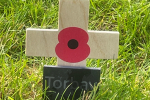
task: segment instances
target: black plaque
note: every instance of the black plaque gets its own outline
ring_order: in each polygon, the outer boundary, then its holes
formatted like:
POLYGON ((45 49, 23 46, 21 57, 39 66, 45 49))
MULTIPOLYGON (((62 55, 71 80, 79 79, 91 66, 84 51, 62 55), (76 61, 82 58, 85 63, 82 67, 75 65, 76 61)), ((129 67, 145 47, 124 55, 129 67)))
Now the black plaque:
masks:
POLYGON ((44 92, 46 89, 46 96, 49 97, 44 99, 46 100, 60 100, 62 97, 62 100, 67 100, 68 98, 72 100, 75 100, 81 96, 83 91, 87 91, 85 92, 92 90, 92 86, 93 86, 100 82, 100 68, 96 68, 78 67, 72 67, 48 66, 44 66, 43 81, 43 88, 44 92), (57 96, 57 99, 56 98, 57 96))

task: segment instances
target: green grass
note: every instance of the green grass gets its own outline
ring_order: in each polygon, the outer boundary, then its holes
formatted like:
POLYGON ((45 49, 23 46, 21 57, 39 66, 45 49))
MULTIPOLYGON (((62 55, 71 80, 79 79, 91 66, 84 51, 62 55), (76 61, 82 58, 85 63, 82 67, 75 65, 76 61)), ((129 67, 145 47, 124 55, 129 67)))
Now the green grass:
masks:
MULTIPOLYGON (((89 29, 96 30, 108 30, 119 31, 120 33, 119 55, 117 60, 87 59, 87 67, 99 67, 102 69, 100 87, 97 94, 95 93, 96 89, 95 86, 94 90, 83 96, 81 100, 127 100, 150 100, 150 1, 148 0, 91 0, 90 10, 89 25, 89 29)), ((25 40, 26 28, 30 27, 43 28, 58 28, 58 0, 0 0, 0 100, 41 100, 44 93, 42 90, 42 77, 43 73, 42 71, 44 65, 56 65, 56 58, 32 57, 26 57, 25 52, 25 40)))

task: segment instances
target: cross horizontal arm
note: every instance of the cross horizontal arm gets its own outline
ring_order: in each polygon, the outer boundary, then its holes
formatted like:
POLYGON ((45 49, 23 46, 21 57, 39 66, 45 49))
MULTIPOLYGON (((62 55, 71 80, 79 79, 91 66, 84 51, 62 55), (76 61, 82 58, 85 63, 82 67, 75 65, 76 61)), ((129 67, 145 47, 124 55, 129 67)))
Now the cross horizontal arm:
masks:
POLYGON ((29 56, 34 56, 49 57, 56 57, 55 48, 56 44, 57 46, 58 40, 58 29, 27 29, 26 32, 27 30, 26 34, 27 32, 26 37, 26 55, 29 56))
MULTIPOLYGON (((58 35, 59 31, 56 29, 27 29, 26 51, 26 55, 29 56, 35 56, 52 57, 57 57, 56 53, 55 52, 55 48, 58 43, 58 35)), ((103 59, 116 59, 118 55, 119 41, 119 32, 105 31, 88 31, 89 37, 88 45, 90 46, 90 54, 88 58, 103 59)))
POLYGON ((88 31, 89 36, 89 40, 88 44, 89 44, 91 51, 91 52, 88 58, 103 59, 117 59, 118 55, 119 43, 119 32, 111 31, 88 31))

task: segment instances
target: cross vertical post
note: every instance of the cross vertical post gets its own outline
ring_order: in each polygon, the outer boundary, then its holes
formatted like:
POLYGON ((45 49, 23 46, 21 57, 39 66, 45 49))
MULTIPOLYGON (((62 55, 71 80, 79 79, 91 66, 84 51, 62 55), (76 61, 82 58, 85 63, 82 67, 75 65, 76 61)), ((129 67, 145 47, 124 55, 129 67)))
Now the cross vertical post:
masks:
MULTIPOLYGON (((60 31, 68 27, 78 27, 83 29, 86 30, 88 29, 88 25, 89 13, 89 0, 60 0, 59 3, 59 31, 60 31)), ((59 58, 57 58, 58 60, 57 59, 58 66, 86 66, 86 59, 80 62, 76 63, 71 63, 65 62, 59 58)))

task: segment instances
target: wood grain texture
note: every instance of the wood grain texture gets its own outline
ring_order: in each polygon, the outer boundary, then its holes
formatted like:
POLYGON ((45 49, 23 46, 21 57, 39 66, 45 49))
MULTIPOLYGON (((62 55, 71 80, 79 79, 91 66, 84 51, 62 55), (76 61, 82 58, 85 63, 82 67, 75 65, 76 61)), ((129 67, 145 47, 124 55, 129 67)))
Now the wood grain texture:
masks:
POLYGON ((55 46, 57 45, 58 41, 58 30, 50 29, 30 29, 30 28, 26 30, 26 55, 29 56, 34 56, 49 57, 56 57, 55 50, 55 46))
MULTIPOLYGON (((58 34, 58 30, 48 29, 27 29, 26 51, 26 55, 29 56, 35 56, 52 57, 57 57, 56 53, 55 52, 55 48, 58 43, 58 38, 57 40, 58 34)), ((88 43, 90 47, 90 54, 88 58, 103 59, 116 59, 118 55, 119 43, 119 32, 107 31, 88 31, 89 36, 89 40, 88 43)))
POLYGON ((59 30, 61 30, 68 27, 77 27, 81 28, 85 30, 88 30, 88 26, 89 12, 89 0, 59 0, 59 30))
POLYGON ((76 63, 72 63, 66 62, 60 59, 61 58, 58 59, 57 57, 57 60, 58 64, 56 65, 61 66, 73 66, 86 67, 86 59, 80 62, 76 63))
POLYGON ((102 59, 116 59, 118 57, 119 41, 119 32, 107 31, 88 31, 89 37, 89 41, 88 43, 90 47, 91 51, 91 54, 90 52, 89 58, 102 59))

